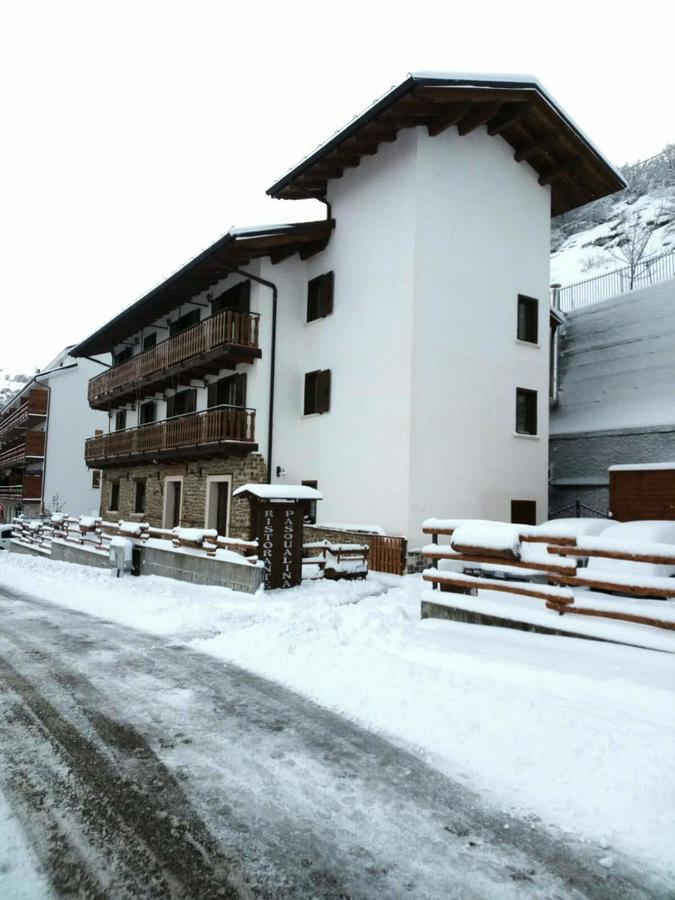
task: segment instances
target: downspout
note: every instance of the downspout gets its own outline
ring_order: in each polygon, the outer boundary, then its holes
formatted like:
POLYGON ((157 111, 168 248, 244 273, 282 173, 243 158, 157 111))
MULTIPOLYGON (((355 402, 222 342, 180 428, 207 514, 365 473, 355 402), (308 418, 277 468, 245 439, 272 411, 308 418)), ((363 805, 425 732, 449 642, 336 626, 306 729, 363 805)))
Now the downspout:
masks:
POLYGON ((238 268, 234 268, 232 271, 248 279, 271 289, 272 293, 272 328, 270 362, 270 388, 268 422, 268 437, 267 446, 268 464, 267 483, 271 485, 272 474, 273 433, 274 411, 275 371, 276 347, 276 331, 278 290, 277 286, 272 282, 238 268))

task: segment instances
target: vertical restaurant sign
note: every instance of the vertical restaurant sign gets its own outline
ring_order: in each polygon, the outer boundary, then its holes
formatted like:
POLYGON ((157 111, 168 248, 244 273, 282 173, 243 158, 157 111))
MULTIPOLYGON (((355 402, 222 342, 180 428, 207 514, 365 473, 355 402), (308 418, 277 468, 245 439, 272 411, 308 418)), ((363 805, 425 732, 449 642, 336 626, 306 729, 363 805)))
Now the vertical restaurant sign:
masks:
POLYGON ((259 543, 259 558, 264 562, 264 585, 266 589, 281 588, 289 588, 300 584, 302 575, 302 541, 303 537, 302 520, 303 505, 293 503, 263 502, 257 506, 257 536, 259 543))

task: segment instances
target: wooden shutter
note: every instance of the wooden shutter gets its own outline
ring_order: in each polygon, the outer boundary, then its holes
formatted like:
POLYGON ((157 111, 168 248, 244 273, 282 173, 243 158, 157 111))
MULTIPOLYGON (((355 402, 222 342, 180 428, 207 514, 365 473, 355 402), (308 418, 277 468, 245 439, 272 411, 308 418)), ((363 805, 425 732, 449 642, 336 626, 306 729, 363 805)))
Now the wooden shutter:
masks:
POLYGON ((218 382, 213 382, 208 385, 207 392, 207 407, 211 408, 219 405, 218 398, 218 382))
POLYGON ((235 376, 235 405, 239 407, 246 407, 246 373, 240 373, 235 376))
POLYGON ((310 372, 305 374, 304 405, 304 414, 309 415, 317 412, 316 403, 316 391, 318 371, 310 372))
POLYGON ((318 373, 317 384, 317 412, 322 413, 329 411, 330 407, 331 379, 331 370, 323 370, 318 373))
POLYGON ((166 417, 171 418, 176 415, 176 404, 175 395, 172 395, 167 398, 167 406, 166 417))
POLYGON ((325 317, 333 312, 334 275, 333 270, 321 276, 319 290, 318 316, 325 317))
POLYGON ((190 413, 196 411, 196 389, 190 389, 182 392, 183 399, 182 404, 183 408, 182 413, 190 413))

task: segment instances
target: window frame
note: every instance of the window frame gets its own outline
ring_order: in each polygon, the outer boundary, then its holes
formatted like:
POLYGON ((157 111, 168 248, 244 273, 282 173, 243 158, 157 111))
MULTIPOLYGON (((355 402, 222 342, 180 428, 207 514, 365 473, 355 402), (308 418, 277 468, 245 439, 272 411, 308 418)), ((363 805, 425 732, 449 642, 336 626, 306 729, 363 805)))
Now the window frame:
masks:
POLYGON ((334 303, 334 272, 330 270, 309 280, 307 284, 306 324, 322 319, 333 313, 334 303))
POLYGON ((539 303, 538 299, 522 294, 518 294, 517 299, 517 322, 516 335, 518 341, 534 345, 538 345, 539 341, 539 303), (523 328, 521 334, 521 309, 525 310, 522 320, 523 328))
POLYGON ((538 436, 538 392, 533 389, 518 387, 516 389, 516 410, 515 433, 519 435, 534 437, 538 436), (524 415, 524 428, 527 430, 521 430, 520 426, 521 422, 521 406, 520 402, 521 396, 525 402, 524 415), (528 409, 527 403, 531 403, 528 409), (533 430, 528 430, 533 427, 533 430))
POLYGON ((116 432, 126 430, 127 414, 127 409, 115 411, 115 424, 114 431, 116 432), (121 422, 123 424, 118 424, 121 422))
POLYGON ((157 421, 157 402, 154 400, 148 400, 139 404, 138 421, 139 426, 144 425, 151 424, 157 421), (146 418, 144 414, 144 410, 148 409, 152 407, 152 418, 146 418))
POLYGON ((120 488, 120 478, 110 480, 110 492, 108 510, 110 512, 119 512, 120 488))
POLYGON ((315 370, 305 373, 304 381, 303 416, 322 415, 330 411, 331 401, 331 387, 332 377, 330 368, 323 370, 315 370))
POLYGON ((147 478, 145 477, 134 478, 134 514, 145 514, 146 510, 147 488, 147 478), (138 490, 142 485, 142 490, 138 490))

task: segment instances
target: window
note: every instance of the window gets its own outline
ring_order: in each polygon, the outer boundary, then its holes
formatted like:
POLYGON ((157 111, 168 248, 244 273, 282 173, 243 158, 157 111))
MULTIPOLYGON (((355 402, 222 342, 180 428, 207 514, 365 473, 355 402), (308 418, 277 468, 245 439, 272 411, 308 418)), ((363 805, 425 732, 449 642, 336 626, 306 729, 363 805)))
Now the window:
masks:
POLYGON ((219 379, 219 380, 208 385, 207 406, 210 408, 222 405, 227 405, 241 407, 245 407, 246 403, 246 374, 241 373, 219 379))
POLYGON ((304 415, 321 414, 329 411, 330 407, 331 379, 331 370, 318 370, 305 374, 304 401, 304 415))
POLYGON ((196 408, 196 389, 188 389, 179 392, 167 398, 167 418, 194 412, 196 408))
POLYGON ((233 310, 238 312, 245 313, 250 311, 250 281, 242 281, 226 291, 218 297, 213 300, 211 309, 213 315, 225 309, 233 310))
POLYGON ((156 346, 157 342, 157 333, 155 332, 148 335, 143 339, 143 351, 148 350, 156 346))
POLYGON ((536 344, 538 341, 538 300, 522 295, 518 295, 517 332, 517 336, 518 340, 536 344))
POLYGON ((126 410, 120 410, 115 415, 115 431, 124 430, 126 427, 126 410))
POLYGON ((332 271, 312 279, 308 282, 307 301, 307 323, 317 319, 325 317, 333 312, 333 298, 334 274, 332 271))
POLYGON ((139 424, 142 425, 151 423, 156 421, 156 405, 155 401, 148 401, 140 404, 139 415, 139 424))
POLYGON ((127 346, 122 350, 114 354, 113 355, 113 365, 118 365, 122 363, 131 358, 132 354, 132 346, 127 346))
POLYGON ((536 502, 525 500, 511 500, 511 522, 515 524, 536 525, 536 502))
POLYGON ((521 388, 516 388, 516 431, 519 434, 532 435, 537 435, 537 392, 533 390, 521 388))
POLYGON ((115 480, 111 482, 111 489, 109 507, 108 506, 109 511, 119 511, 119 502, 120 484, 119 480, 115 480))
POLYGON ((101 485, 101 470, 92 470, 92 489, 99 489, 101 485))
MULTIPOLYGON (((303 519, 305 524, 316 524, 317 500, 303 500, 304 510, 304 515, 303 519)), ((318 489, 318 481, 314 480, 302 480, 302 485, 318 489)))
POLYGON ((195 309, 179 317, 176 321, 169 323, 169 333, 171 337, 175 336, 190 327, 199 323, 200 319, 200 314, 199 309, 195 309))
POLYGON ((136 479, 135 484, 135 490, 134 513, 145 513, 146 493, 146 481, 145 477, 140 479, 136 479))

